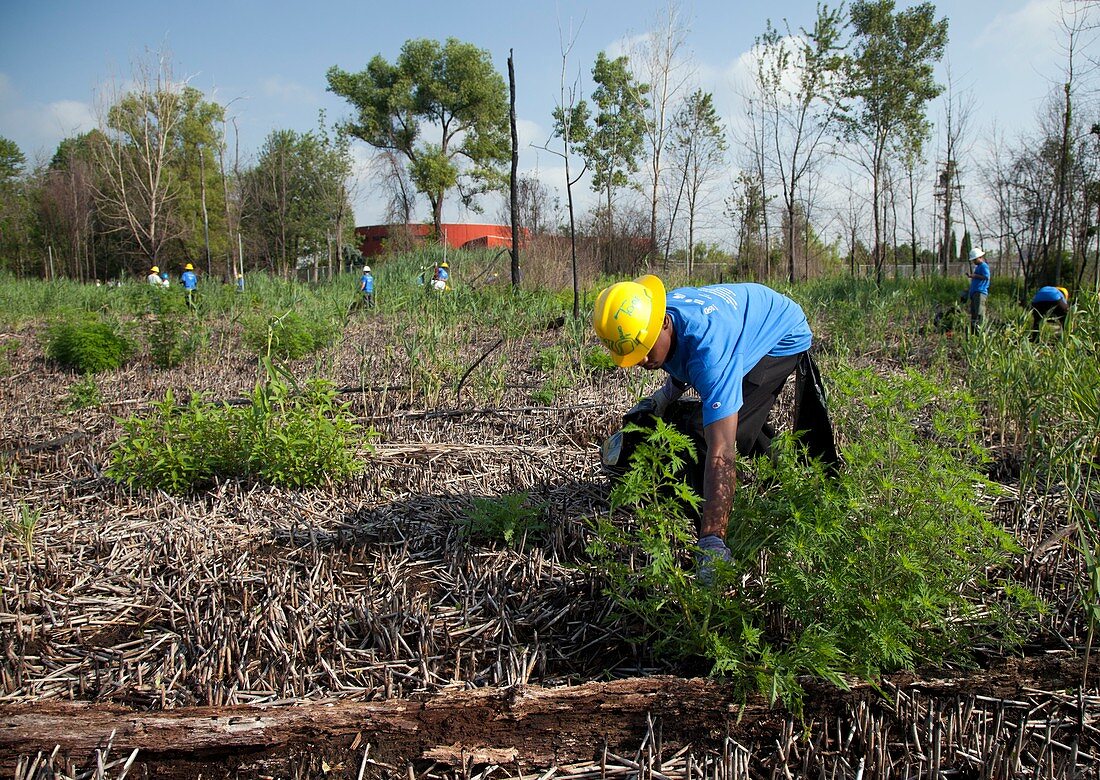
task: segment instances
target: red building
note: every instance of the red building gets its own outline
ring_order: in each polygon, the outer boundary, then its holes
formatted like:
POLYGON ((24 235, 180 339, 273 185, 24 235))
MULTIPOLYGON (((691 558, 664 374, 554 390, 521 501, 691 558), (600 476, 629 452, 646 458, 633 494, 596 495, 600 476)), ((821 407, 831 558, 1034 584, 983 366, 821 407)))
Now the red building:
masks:
MULTIPOLYGON (((451 248, 474 248, 511 247, 511 227, 504 225, 443 223, 442 230, 445 240, 451 248)), ((416 241, 426 240, 433 231, 432 225, 418 224, 398 225, 358 226, 355 232, 360 241, 359 250, 366 257, 376 256, 384 251, 392 234, 400 232, 402 241, 408 236, 416 241)))

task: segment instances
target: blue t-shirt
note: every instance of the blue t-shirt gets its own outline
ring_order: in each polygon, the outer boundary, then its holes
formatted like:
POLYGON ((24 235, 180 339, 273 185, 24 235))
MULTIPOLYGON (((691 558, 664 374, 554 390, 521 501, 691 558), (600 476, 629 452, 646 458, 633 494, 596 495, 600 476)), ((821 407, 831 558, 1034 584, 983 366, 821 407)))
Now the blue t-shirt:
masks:
POLYGON ((970 285, 968 293, 971 296, 977 293, 988 295, 989 290, 990 272, 989 265, 983 261, 974 266, 973 274, 979 278, 971 279, 970 285))
POLYGON ((447 269, 440 267, 437 271, 436 277, 437 279, 445 281, 449 279, 449 273, 447 269))
POLYGON ((1044 286, 1038 290, 1032 300, 1032 303, 1049 302, 1053 302, 1062 300, 1063 296, 1061 292, 1057 287, 1049 286, 1044 286))
POLYGON ((671 318, 675 333, 675 347, 663 367, 674 379, 693 385, 703 402, 703 423, 707 425, 738 412, 743 402, 742 379, 765 356, 790 356, 806 351, 812 344, 812 334, 802 309, 791 299, 758 283, 713 285, 699 288, 678 288, 667 292, 667 312, 671 318))
POLYGON ((190 290, 196 289, 197 281, 197 275, 192 271, 184 271, 180 278, 185 289, 190 290))
POLYGON ((369 274, 363 274, 361 277, 361 291, 366 294, 372 294, 373 292, 374 283, 373 276, 369 274))

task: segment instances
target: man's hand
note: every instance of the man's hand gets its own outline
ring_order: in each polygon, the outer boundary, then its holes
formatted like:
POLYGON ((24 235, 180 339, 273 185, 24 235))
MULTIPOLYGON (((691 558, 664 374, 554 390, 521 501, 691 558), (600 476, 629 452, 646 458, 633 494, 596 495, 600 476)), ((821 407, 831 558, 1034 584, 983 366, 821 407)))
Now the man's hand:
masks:
POLYGON ((716 563, 720 561, 728 564, 732 558, 732 554, 723 539, 715 535, 705 535, 698 540, 697 545, 698 549, 696 553, 696 579, 705 587, 711 587, 714 583, 716 563))

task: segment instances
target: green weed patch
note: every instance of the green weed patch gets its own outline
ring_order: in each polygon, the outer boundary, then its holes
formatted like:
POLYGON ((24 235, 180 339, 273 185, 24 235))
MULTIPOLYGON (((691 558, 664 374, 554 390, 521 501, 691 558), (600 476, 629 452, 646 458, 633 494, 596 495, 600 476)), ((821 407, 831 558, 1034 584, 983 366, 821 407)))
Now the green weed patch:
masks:
POLYGON ((297 394, 287 382, 275 379, 254 389, 250 406, 238 407, 214 403, 197 393, 184 405, 178 405, 171 392, 146 415, 135 415, 122 421, 123 434, 112 447, 106 475, 127 485, 181 494, 210 485, 223 478, 253 478, 272 485, 301 488, 345 480, 361 469, 355 455, 359 435, 371 436, 354 423, 347 405, 339 402, 331 383, 313 379, 297 394))
POLYGON ((120 333, 115 324, 100 320, 75 319, 60 322, 49 328, 46 338, 46 355, 63 367, 81 373, 95 373, 116 369, 122 366, 134 352, 134 347, 130 340, 120 333))

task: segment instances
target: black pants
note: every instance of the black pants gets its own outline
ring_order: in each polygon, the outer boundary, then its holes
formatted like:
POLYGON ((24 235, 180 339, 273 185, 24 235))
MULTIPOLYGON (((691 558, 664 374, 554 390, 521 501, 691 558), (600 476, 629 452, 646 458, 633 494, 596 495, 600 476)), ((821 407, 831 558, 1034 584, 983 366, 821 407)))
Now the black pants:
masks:
MULTIPOLYGON (((808 456, 822 460, 829 471, 834 473, 840 464, 827 405, 827 399, 819 369, 807 351, 796 355, 780 357, 765 356, 742 380, 742 405, 738 413, 736 442, 738 453, 744 456, 770 455, 771 442, 777 432, 769 422, 770 413, 791 374, 796 374, 794 429, 799 435, 808 456)), ((701 408, 698 424, 702 429, 701 408)))
POLYGON ((1064 300, 1048 301, 1033 302, 1031 306, 1033 319, 1030 337, 1031 341, 1037 341, 1042 321, 1048 317, 1059 321, 1063 329, 1069 309, 1068 303, 1064 300))

